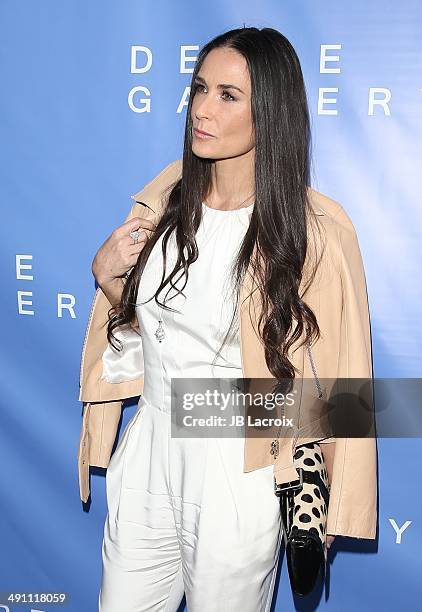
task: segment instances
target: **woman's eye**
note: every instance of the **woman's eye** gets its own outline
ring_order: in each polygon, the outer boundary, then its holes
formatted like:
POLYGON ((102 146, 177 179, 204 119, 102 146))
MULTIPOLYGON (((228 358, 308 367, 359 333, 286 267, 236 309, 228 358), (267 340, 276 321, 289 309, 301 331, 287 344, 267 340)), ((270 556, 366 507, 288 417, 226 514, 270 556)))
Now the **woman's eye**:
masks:
POLYGON ((226 94, 232 99, 230 100, 235 100, 235 98, 227 91, 223 91, 223 95, 226 94))
MULTIPOLYGON (((229 101, 234 101, 235 99, 228 91, 224 90, 223 90, 222 94, 223 96, 225 95, 229 96, 229 101)), ((204 86, 200 84, 195 84, 194 89, 194 93, 196 93, 200 88, 204 88, 204 86)), ((227 98, 224 99, 228 100, 227 98)))

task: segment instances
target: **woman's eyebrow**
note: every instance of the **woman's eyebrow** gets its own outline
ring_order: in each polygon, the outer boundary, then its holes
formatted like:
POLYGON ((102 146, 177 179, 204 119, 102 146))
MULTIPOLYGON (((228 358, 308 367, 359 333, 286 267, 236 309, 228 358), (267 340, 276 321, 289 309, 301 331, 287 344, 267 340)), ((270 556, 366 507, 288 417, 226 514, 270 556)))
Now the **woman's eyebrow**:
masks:
MULTIPOLYGON (((238 86, 231 84, 218 84, 217 87, 221 89, 235 89, 242 93, 244 93, 238 86)), ((198 81, 206 85, 206 80, 199 76, 196 76, 194 80, 197 81, 198 81)))

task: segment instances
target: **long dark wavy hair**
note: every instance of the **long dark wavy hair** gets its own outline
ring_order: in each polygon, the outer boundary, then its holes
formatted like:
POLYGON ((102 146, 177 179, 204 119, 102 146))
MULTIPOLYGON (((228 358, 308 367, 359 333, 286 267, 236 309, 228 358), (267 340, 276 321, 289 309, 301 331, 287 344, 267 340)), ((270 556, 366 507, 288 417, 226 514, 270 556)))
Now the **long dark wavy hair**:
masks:
MULTIPOLYGON (((302 343, 320 338, 320 332, 315 315, 299 294, 308 247, 308 223, 314 215, 309 200, 311 131, 306 91, 299 59, 289 40, 278 31, 271 28, 242 27, 220 34, 205 45, 199 53, 192 76, 191 91, 186 117, 181 178, 170 186, 165 207, 156 229, 148 239, 124 286, 120 303, 110 310, 107 331, 108 341, 116 348, 113 330, 124 325, 132 326, 136 319, 136 304, 139 281, 150 253, 161 235, 164 272, 154 297, 157 304, 168 310, 175 311, 159 299, 160 292, 168 285, 182 295, 188 279, 188 267, 199 257, 195 235, 202 218, 202 203, 210 194, 212 165, 215 160, 200 158, 192 152, 192 131, 191 108, 196 86, 194 81, 207 54, 213 49, 224 47, 236 50, 246 59, 251 81, 251 107, 255 138, 255 201, 249 225, 232 267, 236 291, 236 309, 238 305, 240 286, 249 267, 259 296, 261 311, 257 331, 264 345, 267 367, 276 379, 294 379, 295 369, 287 356, 288 349, 306 332, 302 343), (166 261, 167 243, 174 230, 179 254, 173 269, 166 277, 166 261), (179 290, 173 283, 178 272, 186 280, 179 290)), ((318 261, 316 261, 304 294, 311 283, 318 261)), ((229 329, 224 338, 223 347, 235 319, 235 310, 229 329)))

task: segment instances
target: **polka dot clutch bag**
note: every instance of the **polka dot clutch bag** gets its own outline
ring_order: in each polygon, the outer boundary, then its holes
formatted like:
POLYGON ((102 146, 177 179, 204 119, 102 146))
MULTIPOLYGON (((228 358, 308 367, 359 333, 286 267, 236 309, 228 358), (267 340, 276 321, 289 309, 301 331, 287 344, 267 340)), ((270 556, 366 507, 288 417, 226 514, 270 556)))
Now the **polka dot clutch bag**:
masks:
POLYGON ((297 447, 294 456, 294 465, 298 472, 299 480, 279 485, 275 482, 275 492, 280 498, 281 517, 284 529, 284 536, 288 569, 291 587, 294 593, 298 595, 308 595, 314 588, 319 575, 324 579, 327 556, 327 550, 325 541, 326 533, 326 523, 329 500, 329 486, 328 475, 320 447, 317 443, 308 443, 297 447))

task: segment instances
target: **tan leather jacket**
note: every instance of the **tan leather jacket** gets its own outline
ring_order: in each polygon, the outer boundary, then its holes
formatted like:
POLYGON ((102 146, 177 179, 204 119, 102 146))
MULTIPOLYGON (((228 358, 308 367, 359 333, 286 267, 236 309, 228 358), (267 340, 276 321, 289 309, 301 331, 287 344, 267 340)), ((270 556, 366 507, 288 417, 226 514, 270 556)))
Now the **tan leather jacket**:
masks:
MULTIPOLYGON (((306 345, 297 348, 298 341, 290 348, 289 357, 299 373, 298 377, 315 378, 316 388, 321 380, 335 378, 372 378, 370 325, 364 269, 358 242, 352 222, 340 204, 309 187, 312 207, 324 231, 326 243, 320 270, 304 298, 316 315, 321 332, 321 338, 310 347, 306 345)), ((78 457, 80 497, 85 502, 89 495, 89 465, 107 468, 115 440, 124 399, 141 395, 143 390, 143 367, 138 371, 140 376, 119 382, 109 382, 103 372, 102 356, 107 348, 106 325, 110 304, 99 287, 93 300, 82 350, 79 400, 83 402, 83 414, 78 457)), ((300 436, 300 443, 318 440, 334 449, 329 508, 327 520, 327 533, 369 539, 376 538, 377 495, 376 438, 322 438, 318 436, 300 436)), ((244 378, 273 378, 266 365, 263 346, 255 332, 260 305, 253 301, 257 292, 247 299, 251 286, 245 278, 241 293, 240 332, 242 368, 244 378)), ((280 438, 279 453, 277 457, 270 453, 273 438, 245 437, 244 472, 273 464, 276 483, 284 483, 297 479, 297 473, 293 465, 294 447, 299 441, 293 437, 280 438)), ((157 224, 165 205, 163 190, 181 177, 182 160, 176 160, 167 166, 139 192, 132 196, 134 202, 126 220, 135 216, 147 217, 157 224)))

